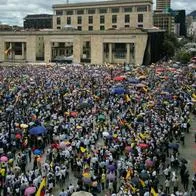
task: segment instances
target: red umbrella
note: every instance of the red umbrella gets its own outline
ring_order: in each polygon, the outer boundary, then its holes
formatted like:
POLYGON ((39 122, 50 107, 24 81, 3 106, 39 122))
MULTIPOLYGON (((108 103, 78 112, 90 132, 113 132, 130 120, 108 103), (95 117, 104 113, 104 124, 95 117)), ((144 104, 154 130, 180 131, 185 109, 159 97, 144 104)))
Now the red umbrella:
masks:
POLYGON ((143 149, 145 149, 149 147, 149 145, 144 143, 140 143, 139 146, 143 149))
POLYGON ((126 146, 125 149, 126 152, 130 152, 132 150, 131 146, 126 146))
POLYGON ((116 78, 115 76, 113 80, 118 81, 122 81, 126 79, 125 76, 116 76, 116 78))
POLYGON ((51 144, 51 147, 54 148, 58 149, 60 147, 59 144, 55 143, 51 144))
POLYGON ((73 117, 77 117, 78 116, 78 112, 70 112, 70 116, 73 117))
POLYGON ((22 138, 21 133, 20 135, 19 133, 15 135, 16 140, 17 139, 21 139, 22 138))

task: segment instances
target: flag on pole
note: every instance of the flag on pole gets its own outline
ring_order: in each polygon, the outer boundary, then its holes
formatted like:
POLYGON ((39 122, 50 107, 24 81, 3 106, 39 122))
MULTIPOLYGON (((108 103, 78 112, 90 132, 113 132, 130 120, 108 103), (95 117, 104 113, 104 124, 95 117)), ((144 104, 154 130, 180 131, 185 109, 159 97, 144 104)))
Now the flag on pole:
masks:
POLYGON ((9 54, 12 48, 11 45, 10 45, 8 49, 4 51, 6 55, 10 55, 9 54))

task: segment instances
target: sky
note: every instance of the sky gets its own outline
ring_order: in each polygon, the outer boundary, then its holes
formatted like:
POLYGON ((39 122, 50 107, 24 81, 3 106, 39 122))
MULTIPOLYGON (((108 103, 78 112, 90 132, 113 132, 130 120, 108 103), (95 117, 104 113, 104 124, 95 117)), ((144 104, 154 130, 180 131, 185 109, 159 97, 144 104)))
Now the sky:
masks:
MULTIPOLYGON (((66 0, 15 0, 0 0, 0 21, 2 24, 17 25, 23 26, 23 19, 26 15, 31 14, 39 14, 41 13, 52 14, 52 5, 55 4, 66 3, 66 0)), ((186 9, 187 14, 194 10, 196 10, 196 0, 171 0, 171 8, 174 9, 186 9)), ((72 3, 81 2, 92 2, 92 0, 68 0, 72 3)), ((155 6, 155 0, 153 0, 154 2, 154 8, 155 6)), ((99 0, 93 0, 94 1, 101 1, 99 0)))

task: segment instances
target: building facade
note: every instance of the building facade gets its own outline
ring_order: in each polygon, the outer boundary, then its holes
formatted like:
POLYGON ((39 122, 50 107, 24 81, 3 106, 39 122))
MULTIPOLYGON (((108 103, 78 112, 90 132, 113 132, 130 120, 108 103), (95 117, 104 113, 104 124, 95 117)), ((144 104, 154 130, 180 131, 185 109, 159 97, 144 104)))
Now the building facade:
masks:
POLYGON ((155 11, 153 16, 154 26, 166 31, 166 32, 171 33, 175 33, 175 18, 172 14, 168 13, 161 12, 157 11, 155 11))
POLYGON ((175 23, 176 30, 175 33, 177 36, 186 36, 186 11, 184 10, 174 10, 173 12, 175 23))
POLYGON ((131 0, 123 0, 119 1, 107 1, 86 3, 82 3, 62 4, 53 5, 53 10, 54 14, 53 19, 53 29, 62 29, 69 24, 80 31, 102 31, 110 29, 116 29, 127 28, 131 27, 134 28, 138 27, 143 28, 152 28, 153 23, 152 18, 152 0, 137 0, 139 1, 131 0))
POLYGON ((170 9, 171 5, 171 0, 156 0, 156 10, 163 11, 169 9, 170 9))
POLYGON ((24 22, 23 23, 24 29, 52 29, 52 15, 46 14, 36 14, 34 15, 28 15, 24 18, 24 22))
POLYGON ((153 47, 157 44, 151 42, 156 39, 156 33, 163 33, 163 31, 157 30, 153 30, 152 15, 152 0, 124 0, 118 1, 109 1, 89 3, 82 3, 55 5, 53 7, 54 12, 53 21, 53 30, 41 30, 37 31, 27 30, 19 32, 0 32, 0 61, 9 61, 13 62, 18 61, 26 62, 24 61, 33 62, 40 61, 51 62, 60 57, 68 57, 73 56, 73 63, 90 63, 95 64, 112 63, 143 64, 144 60, 146 65, 153 60, 153 62, 157 60, 158 55, 153 57, 152 51, 158 51, 153 47))

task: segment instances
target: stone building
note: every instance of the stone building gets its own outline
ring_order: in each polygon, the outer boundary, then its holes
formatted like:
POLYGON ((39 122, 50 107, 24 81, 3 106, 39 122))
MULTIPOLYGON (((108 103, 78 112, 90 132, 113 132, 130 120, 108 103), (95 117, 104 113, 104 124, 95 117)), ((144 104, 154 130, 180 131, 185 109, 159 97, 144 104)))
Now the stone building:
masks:
POLYGON ((152 51, 158 51, 162 44, 156 44, 155 42, 157 35, 161 38, 164 31, 152 29, 152 0, 122 0, 120 1, 110 1, 87 3, 80 3, 56 5, 53 6, 54 11, 53 22, 53 30, 26 31, 16 32, 0 32, 0 61, 23 61, 34 62, 40 60, 47 62, 53 61, 58 57, 66 57, 73 56, 73 63, 85 63, 101 64, 106 62, 109 63, 118 63, 143 64, 145 58, 145 64, 159 60, 160 56, 158 55, 153 56, 152 51))
POLYGON ((62 29, 65 25, 70 25, 79 30, 80 31, 106 30, 111 28, 118 29, 126 27, 130 27, 137 28, 135 27, 148 28, 152 28, 152 0, 121 0, 119 1, 116 0, 112 1, 107 1, 95 2, 81 3, 61 4, 53 5, 53 10, 54 14, 53 19, 53 29, 62 29))

